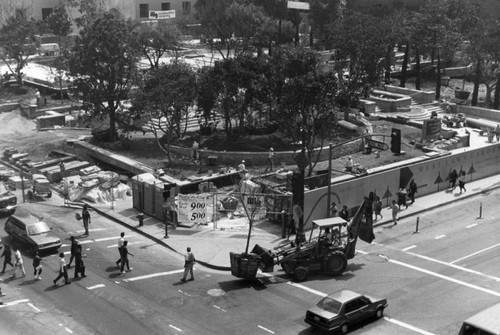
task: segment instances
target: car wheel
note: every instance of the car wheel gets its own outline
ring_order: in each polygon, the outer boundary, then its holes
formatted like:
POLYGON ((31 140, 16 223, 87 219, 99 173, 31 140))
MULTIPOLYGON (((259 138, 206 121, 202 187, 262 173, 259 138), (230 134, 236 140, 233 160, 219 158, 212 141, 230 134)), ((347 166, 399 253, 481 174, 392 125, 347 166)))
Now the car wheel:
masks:
POLYGON ((307 268, 300 266, 295 269, 295 277, 298 282, 302 282, 307 280, 308 274, 308 272, 307 268))
POLYGON ((380 307, 376 310, 376 318, 379 319, 383 317, 384 313, 384 308, 380 307))
POLYGON ((340 251, 336 251, 327 255, 324 266, 325 272, 330 273, 328 274, 338 275, 343 274, 347 266, 347 259, 345 255, 345 254, 340 251))
POLYGON ((345 323, 341 325, 340 330, 341 334, 347 334, 347 333, 349 330, 349 325, 346 323, 345 323))

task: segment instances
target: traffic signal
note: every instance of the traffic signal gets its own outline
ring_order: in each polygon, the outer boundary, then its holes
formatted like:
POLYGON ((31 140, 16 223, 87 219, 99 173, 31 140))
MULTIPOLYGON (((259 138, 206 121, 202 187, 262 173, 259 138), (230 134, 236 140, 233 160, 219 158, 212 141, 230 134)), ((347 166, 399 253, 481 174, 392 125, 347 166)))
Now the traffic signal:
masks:
POLYGON ((395 153, 396 154, 400 154, 401 152, 401 131, 400 129, 392 128, 391 135, 391 152, 395 153))

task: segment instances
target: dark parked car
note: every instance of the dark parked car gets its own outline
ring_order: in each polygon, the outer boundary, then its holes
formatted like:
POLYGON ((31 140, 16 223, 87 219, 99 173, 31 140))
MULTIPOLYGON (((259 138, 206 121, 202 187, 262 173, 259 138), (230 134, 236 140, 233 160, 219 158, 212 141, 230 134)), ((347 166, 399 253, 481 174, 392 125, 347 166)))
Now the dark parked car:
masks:
POLYGON ((372 317, 381 318, 385 309, 388 305, 386 299, 382 299, 360 294, 347 290, 342 290, 331 294, 319 301, 317 305, 309 309, 306 313, 305 321, 312 326, 318 328, 328 331, 333 331, 340 330, 340 333, 346 334, 352 325, 372 317))
POLYGON ((8 190, 4 183, 5 182, 0 181, 0 213, 7 213, 12 214, 15 212, 17 205, 17 197, 12 193, 8 190))
POLYGON ((36 251, 44 252, 57 249, 62 245, 60 238, 56 236, 51 232, 51 228, 43 221, 33 215, 23 211, 19 211, 18 213, 9 217, 5 224, 5 230, 8 234, 11 240, 20 242, 27 247, 33 253, 36 251))

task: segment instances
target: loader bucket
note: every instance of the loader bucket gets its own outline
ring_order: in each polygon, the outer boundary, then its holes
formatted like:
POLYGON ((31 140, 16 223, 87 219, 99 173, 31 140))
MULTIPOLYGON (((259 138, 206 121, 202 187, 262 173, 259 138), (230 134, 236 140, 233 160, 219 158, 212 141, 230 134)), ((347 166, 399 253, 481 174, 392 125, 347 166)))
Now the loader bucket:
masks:
POLYGON ((256 244, 252 250, 251 253, 255 254, 259 256, 260 256, 261 260, 259 268, 260 268, 262 272, 273 272, 274 264, 274 259, 272 251, 269 250, 262 247, 257 244, 256 244))

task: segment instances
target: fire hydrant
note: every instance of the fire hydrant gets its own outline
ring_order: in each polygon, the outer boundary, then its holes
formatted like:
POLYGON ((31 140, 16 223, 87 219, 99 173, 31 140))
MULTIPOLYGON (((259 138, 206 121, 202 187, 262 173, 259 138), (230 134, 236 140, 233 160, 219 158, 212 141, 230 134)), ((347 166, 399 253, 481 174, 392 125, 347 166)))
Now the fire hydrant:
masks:
POLYGON ((136 216, 139 221, 139 226, 143 226, 144 217, 144 213, 140 213, 136 216))

